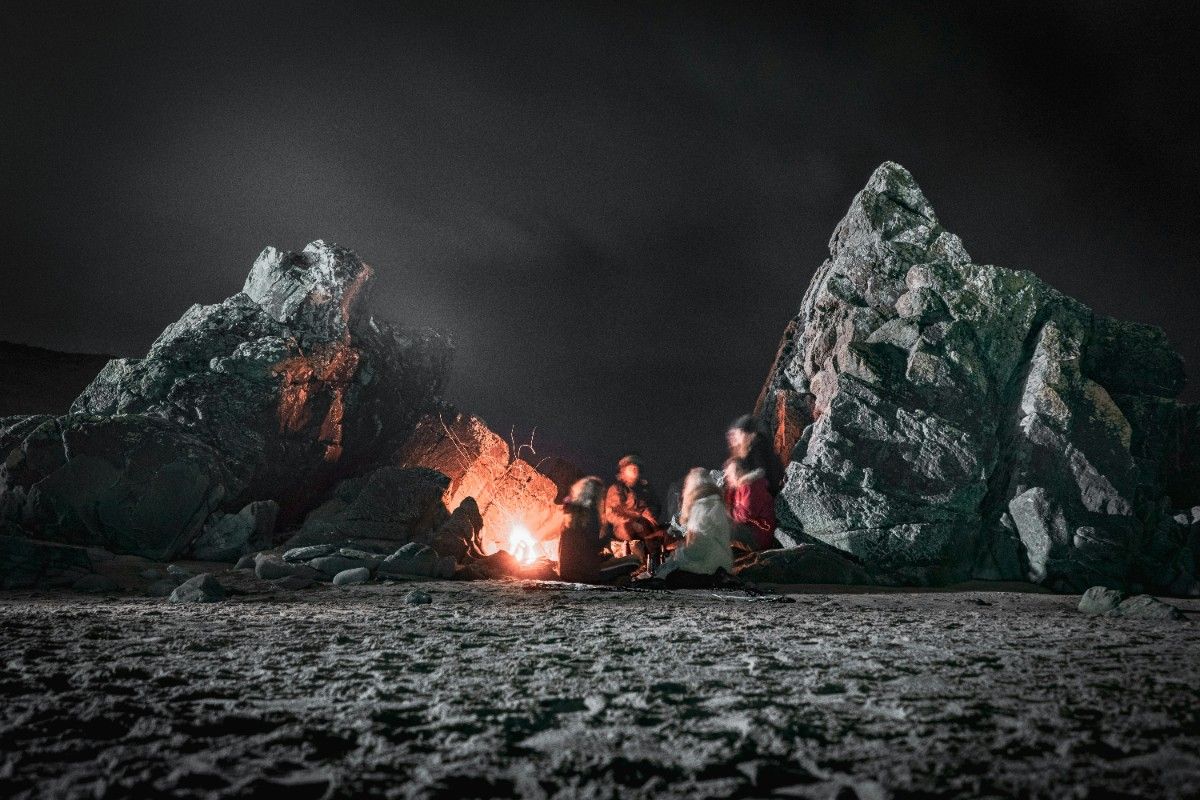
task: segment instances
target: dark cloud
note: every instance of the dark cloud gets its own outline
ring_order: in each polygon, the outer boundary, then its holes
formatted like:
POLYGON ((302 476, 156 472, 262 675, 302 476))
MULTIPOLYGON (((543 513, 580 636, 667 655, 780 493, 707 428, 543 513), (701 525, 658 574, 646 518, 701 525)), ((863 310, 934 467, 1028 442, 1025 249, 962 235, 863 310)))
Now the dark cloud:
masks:
POLYGON ((345 5, 153 4, 84 10, 30 4, 9 14, 0 90, 7 118, 1 136, 5 271, 0 337, 65 349, 137 354, 192 302, 213 302, 236 290, 254 256, 267 243, 294 249, 319 236, 354 248, 378 268, 377 311, 392 318, 451 331, 461 347, 450 395, 503 430, 538 428, 537 443, 605 473, 621 448, 640 447, 665 481, 693 463, 719 460, 723 424, 751 406, 781 334, 850 199, 881 160, 893 159, 912 169, 947 226, 959 234, 976 260, 1031 270, 1104 313, 1162 325, 1191 365, 1200 364, 1200 315, 1195 314, 1199 160, 1189 112, 1196 90, 1195 19, 1168 5, 1131 12, 1117 4, 1037 6, 836 3, 817 9, 663 7, 635 12, 621 7, 345 5))

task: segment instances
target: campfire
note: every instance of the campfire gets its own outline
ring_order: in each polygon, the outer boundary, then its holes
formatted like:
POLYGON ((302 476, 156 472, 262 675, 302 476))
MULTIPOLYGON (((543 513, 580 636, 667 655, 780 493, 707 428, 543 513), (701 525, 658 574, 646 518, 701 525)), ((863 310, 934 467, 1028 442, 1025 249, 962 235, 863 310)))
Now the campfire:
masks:
POLYGON ((558 556, 558 537, 562 519, 560 498, 581 474, 573 467, 560 459, 537 457, 531 432, 528 442, 519 443, 513 433, 507 441, 476 417, 458 413, 452 416, 441 414, 425 416, 397 460, 400 465, 428 467, 446 475, 452 479, 443 499, 446 509, 456 509, 470 497, 477 506, 483 524, 475 529, 466 560, 475 566, 480 578, 504 575, 524 577, 553 574, 558 556), (532 463, 521 456, 535 457, 532 463))
POLYGON ((526 567, 535 563, 539 557, 541 550, 529 529, 518 521, 510 527, 507 544, 503 549, 515 558, 517 562, 526 567))
POLYGON ((536 531, 557 530, 556 526, 547 527, 530 523, 518 516, 501 525, 487 526, 477 540, 478 566, 483 572, 480 577, 497 577, 501 575, 520 577, 553 578, 556 573, 558 536, 540 540, 536 531))
MULTIPOLYGON (((542 531, 547 529, 545 525, 532 523, 522 516, 513 518, 506 524, 486 526, 482 537, 482 551, 488 555, 503 551, 509 554, 523 567, 530 567, 541 560, 557 562, 557 535, 547 539, 539 539, 535 531, 542 531)), ((552 525, 549 529, 557 531, 557 525, 552 525)), ((533 515, 539 517, 545 515, 545 510, 541 514, 533 515)))

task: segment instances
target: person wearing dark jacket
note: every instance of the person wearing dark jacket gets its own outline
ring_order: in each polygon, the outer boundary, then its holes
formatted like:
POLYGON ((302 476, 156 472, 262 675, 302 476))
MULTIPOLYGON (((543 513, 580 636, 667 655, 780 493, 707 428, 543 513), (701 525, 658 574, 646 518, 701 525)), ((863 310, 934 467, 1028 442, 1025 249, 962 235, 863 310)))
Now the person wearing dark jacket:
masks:
POLYGON ((635 454, 628 454, 621 458, 618 464, 617 480, 608 488, 604 504, 604 520, 614 539, 627 542, 639 541, 644 543, 648 556, 648 567, 652 572, 661 559, 661 553, 664 527, 659 523, 659 505, 646 480, 640 475, 641 459, 635 454))
POLYGON ((594 476, 581 479, 576 482, 563 502, 563 517, 558 547, 559 576, 561 580, 582 583, 596 583, 600 581, 601 549, 601 506, 604 489, 602 481, 594 476))

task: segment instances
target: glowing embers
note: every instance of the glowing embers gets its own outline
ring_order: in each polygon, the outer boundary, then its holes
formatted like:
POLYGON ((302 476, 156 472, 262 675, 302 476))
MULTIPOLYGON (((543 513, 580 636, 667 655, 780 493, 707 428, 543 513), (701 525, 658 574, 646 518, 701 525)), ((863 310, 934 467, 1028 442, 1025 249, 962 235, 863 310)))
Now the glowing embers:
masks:
POLYGON ((510 567, 510 574, 529 575, 540 570, 552 569, 558 558, 558 536, 560 525, 556 523, 556 509, 547 513, 514 515, 489 530, 486 524, 480 543, 482 552, 489 557, 505 556, 510 567), (534 523, 540 519, 542 523, 534 523))
POLYGON ((521 522, 516 522, 511 527, 506 545, 504 549, 515 558, 517 562, 523 566, 530 566, 536 562, 541 554, 541 549, 530 531, 521 522))

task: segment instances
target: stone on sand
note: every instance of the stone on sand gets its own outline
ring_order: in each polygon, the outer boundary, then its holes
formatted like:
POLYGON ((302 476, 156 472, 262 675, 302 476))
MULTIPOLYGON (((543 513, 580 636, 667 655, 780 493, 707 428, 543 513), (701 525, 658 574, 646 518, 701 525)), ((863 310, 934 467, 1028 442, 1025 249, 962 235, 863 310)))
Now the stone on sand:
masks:
POLYGON ((333 584, 339 586, 345 586, 365 583, 369 581, 371 574, 370 570, 364 567, 356 567, 358 568, 347 569, 337 573, 333 578, 333 584))
POLYGON ((226 595, 224 587, 210 573, 201 573, 187 580, 174 589, 169 598, 171 603, 208 603, 217 602, 224 599, 226 595))

